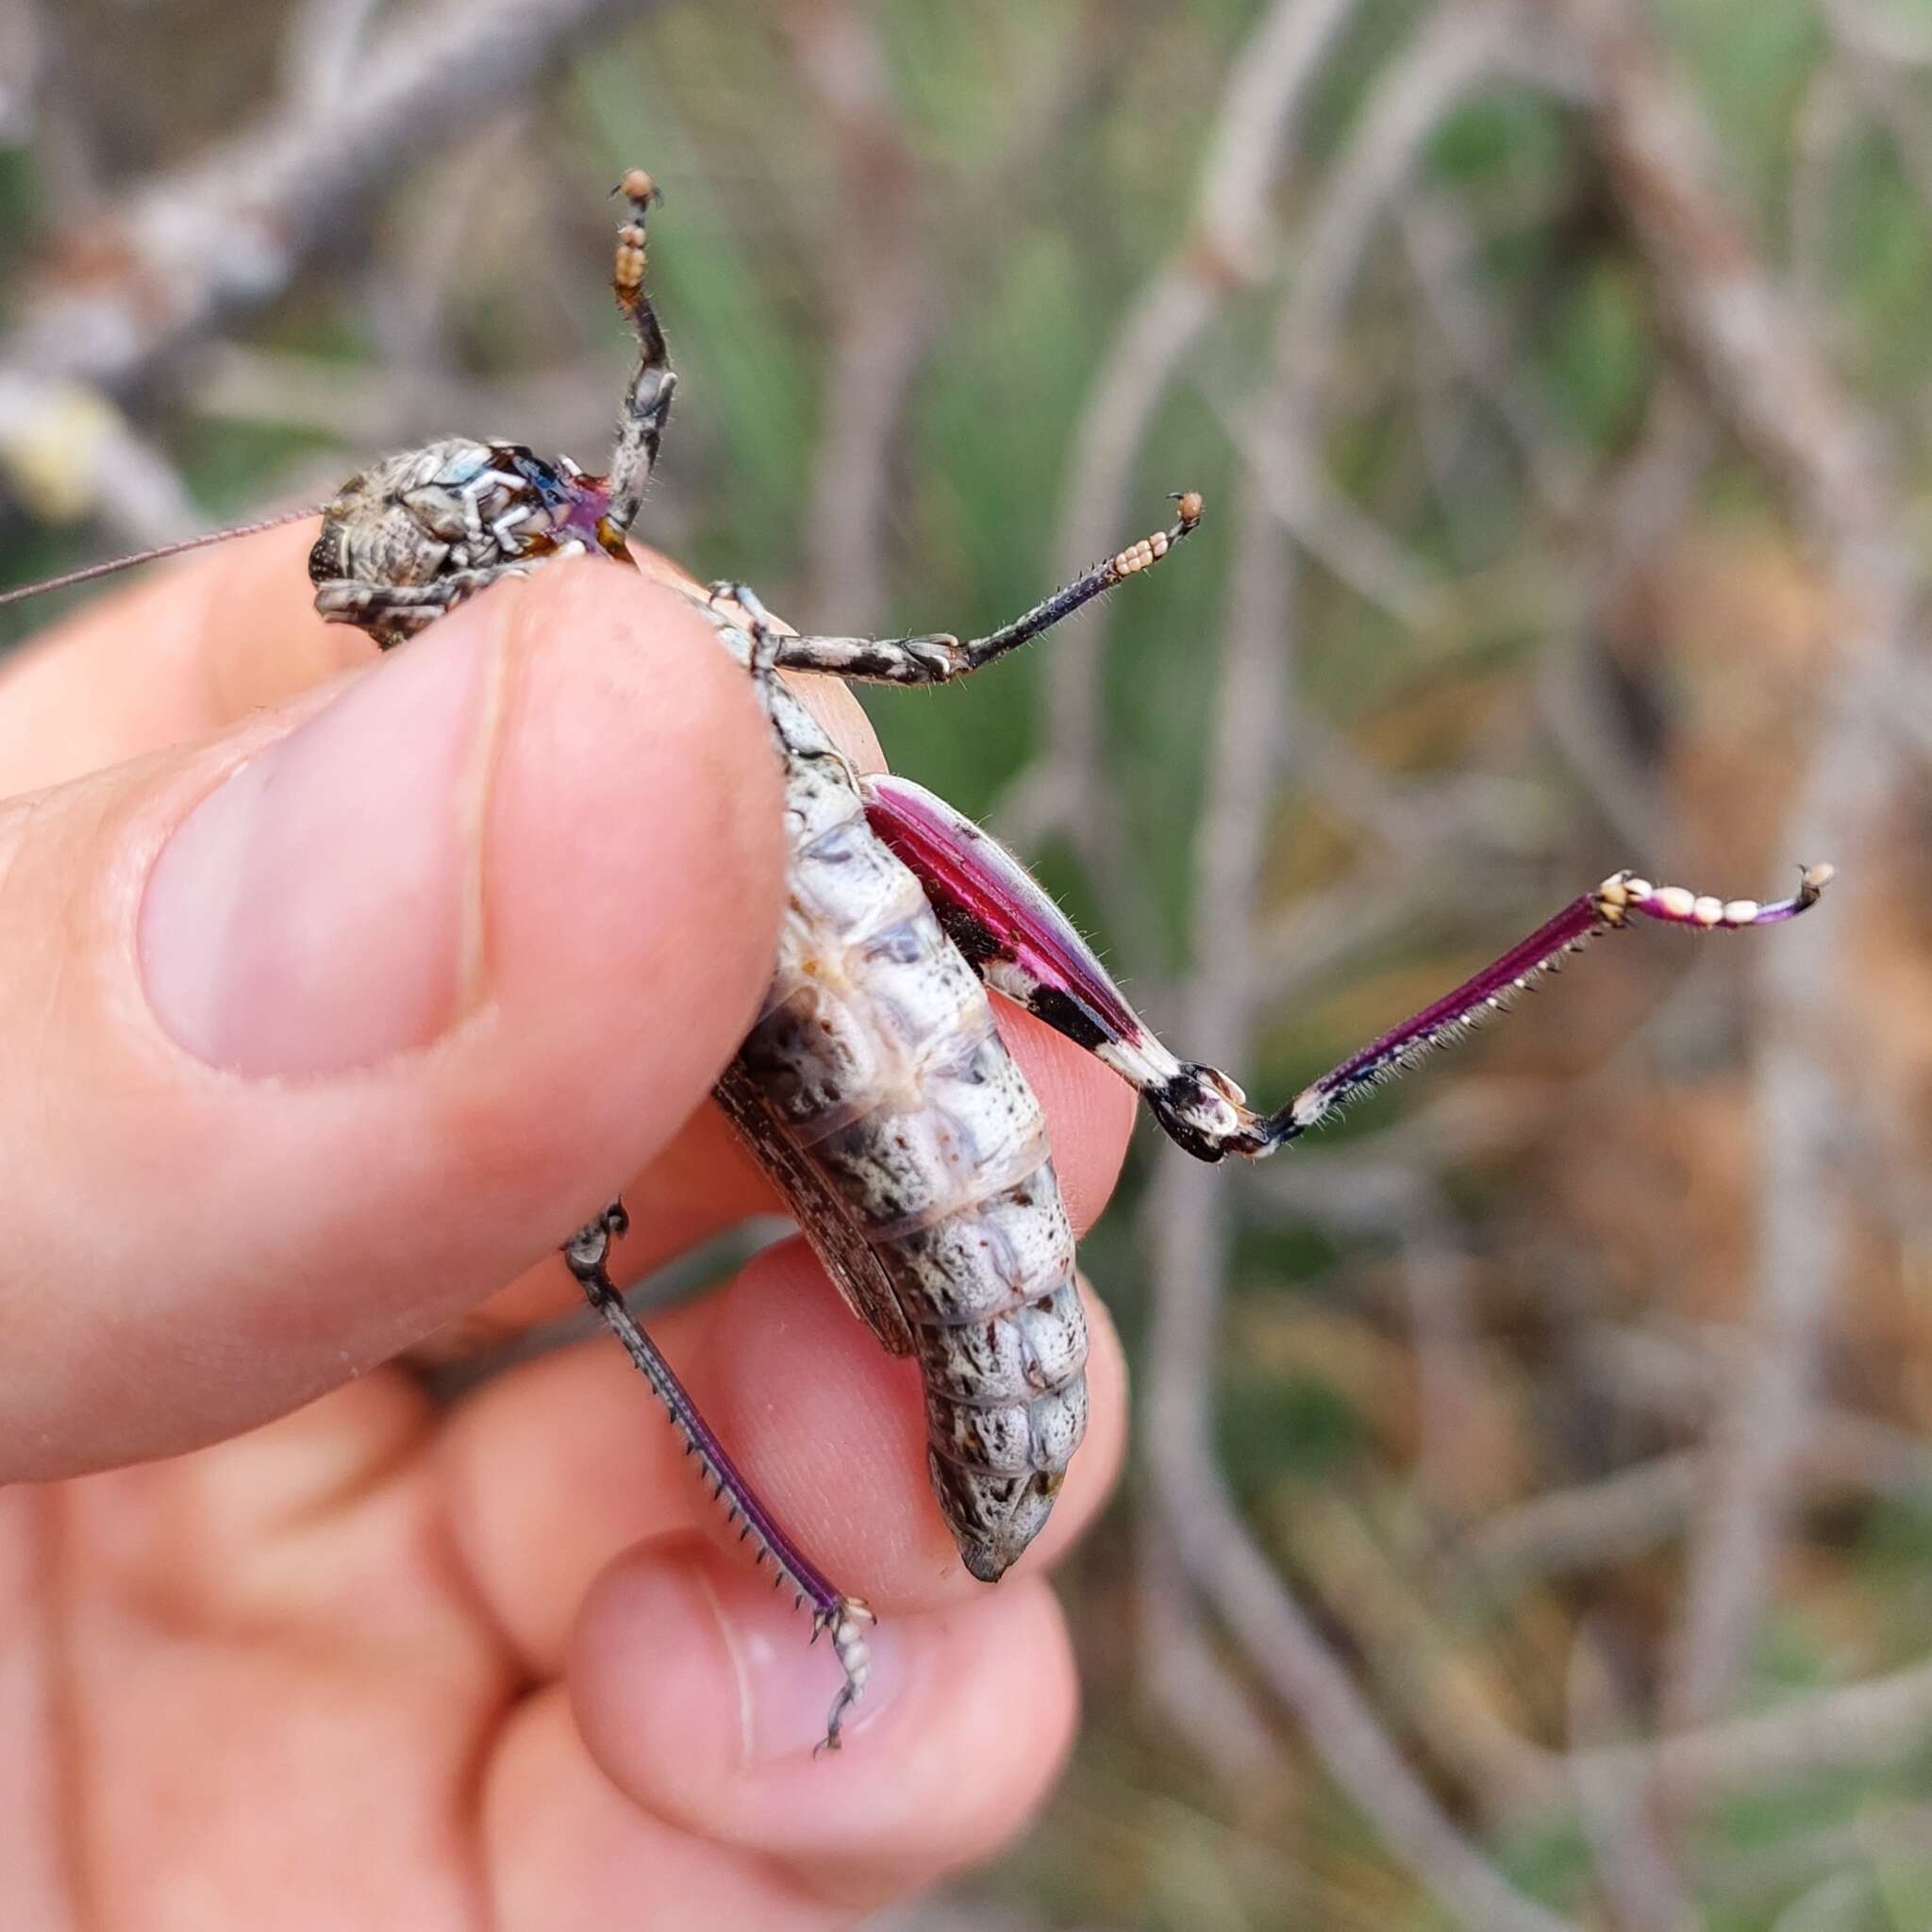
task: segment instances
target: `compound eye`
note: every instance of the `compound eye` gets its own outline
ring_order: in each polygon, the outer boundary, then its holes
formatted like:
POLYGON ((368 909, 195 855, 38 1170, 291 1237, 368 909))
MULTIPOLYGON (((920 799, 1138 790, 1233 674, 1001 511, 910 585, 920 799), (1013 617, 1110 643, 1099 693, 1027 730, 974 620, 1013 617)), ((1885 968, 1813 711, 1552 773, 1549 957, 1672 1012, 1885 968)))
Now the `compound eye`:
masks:
POLYGON ((318 584, 339 579, 347 575, 341 560, 339 530, 326 521, 309 554, 308 567, 311 582, 318 584))

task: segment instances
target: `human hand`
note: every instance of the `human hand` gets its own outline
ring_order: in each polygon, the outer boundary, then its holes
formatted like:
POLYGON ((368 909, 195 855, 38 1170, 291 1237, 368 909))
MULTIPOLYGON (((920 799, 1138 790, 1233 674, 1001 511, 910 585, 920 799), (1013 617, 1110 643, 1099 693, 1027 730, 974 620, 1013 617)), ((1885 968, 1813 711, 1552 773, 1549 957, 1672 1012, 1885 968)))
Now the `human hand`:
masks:
MULTIPOLYGON (((813 1757, 838 1672, 730 1536, 643 1383, 606 1338, 538 1358, 439 1408, 395 1355, 471 1309, 516 1323, 569 1306, 557 1242, 623 1186, 634 1230, 615 1257, 627 1280, 773 1199, 705 1096, 757 1009, 781 908, 781 802, 765 728, 745 681, 683 599, 599 560, 554 566, 464 607, 388 660, 311 614, 297 525, 229 545, 89 611, 0 673, 0 1883, 10 1926, 261 1927, 813 1927, 840 1924, 1000 1844, 1037 1807, 1071 1738, 1075 1695, 1065 1629, 1039 1572, 1092 1514, 1119 1461, 1124 1403, 1118 1344, 1093 1304, 1092 1430, 1040 1544, 996 1590, 966 1577, 926 1491, 917 1374, 881 1352, 795 1241, 655 1331, 752 1482, 824 1571, 878 1610, 872 1678, 839 1755, 813 1757)), ((1075 1223, 1091 1222, 1111 1184, 1132 1116, 1127 1090, 1023 1014, 1001 1021, 1041 1096, 1075 1223)), ((822 702, 860 762, 876 751, 849 696, 822 702)))

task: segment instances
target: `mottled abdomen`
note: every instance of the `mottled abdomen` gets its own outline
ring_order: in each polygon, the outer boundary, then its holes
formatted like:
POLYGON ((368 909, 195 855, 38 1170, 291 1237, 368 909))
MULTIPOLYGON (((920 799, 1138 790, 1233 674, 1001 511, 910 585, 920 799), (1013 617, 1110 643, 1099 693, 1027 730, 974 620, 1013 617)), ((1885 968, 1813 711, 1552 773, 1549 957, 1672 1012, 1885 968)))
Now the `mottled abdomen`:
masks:
POLYGON ((924 1374, 933 1487, 970 1571, 986 1581, 998 1577, 1043 1524, 1086 1424, 1086 1333, 1074 1274, 1074 1240, 1052 1168, 1042 1109, 996 1033, 987 993, 940 926, 916 879, 873 835, 843 771, 793 761, 787 791, 793 831, 790 908, 772 994, 737 1063, 850 1224, 847 1241, 807 1224, 843 1291, 890 1349, 916 1354, 924 1374))

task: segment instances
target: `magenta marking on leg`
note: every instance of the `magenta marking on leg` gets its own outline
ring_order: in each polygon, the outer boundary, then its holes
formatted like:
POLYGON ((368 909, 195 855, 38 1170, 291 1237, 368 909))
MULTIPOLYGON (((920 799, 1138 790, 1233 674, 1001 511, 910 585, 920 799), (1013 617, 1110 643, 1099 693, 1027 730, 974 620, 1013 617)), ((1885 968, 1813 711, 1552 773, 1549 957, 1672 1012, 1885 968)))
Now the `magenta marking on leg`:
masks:
POLYGON ((1786 922, 1814 906, 1834 874, 1830 864, 1805 867, 1797 894, 1767 905, 1748 900, 1726 901, 1676 887, 1657 887, 1625 871, 1612 875, 1592 893, 1580 896, 1522 941, 1450 992, 1365 1047, 1312 1085, 1265 1123, 1269 1149, 1302 1133, 1361 1088, 1372 1085, 1445 1039, 1463 1031, 1555 966, 1566 951, 1576 949, 1599 933, 1623 928, 1632 914, 1703 930, 1745 928, 1786 922))
POLYGON ((1637 916, 1696 929, 1735 929, 1783 923, 1813 906, 1833 874, 1828 864, 1805 869, 1797 894, 1770 904, 1701 895, 1620 872, 1579 898, 1457 988, 1358 1051, 1273 1114, 1257 1114, 1228 1076, 1198 1063, 1178 1060, 1149 1035, 1087 944, 1013 856, 942 800, 905 779, 878 775, 861 781, 871 828, 918 877, 948 934, 984 978, 1131 1079, 1171 1139, 1202 1160, 1263 1157, 1296 1138, 1359 1093, 1477 1024, 1596 935, 1624 927, 1637 916))
POLYGON ((1369 1082, 1412 1055, 1426 1051, 1433 1043, 1547 970, 1564 952, 1582 943, 1606 925, 1595 894, 1581 895, 1530 935, 1457 988, 1351 1056, 1273 1119, 1281 1138, 1292 1138, 1351 1088, 1369 1082))
POLYGON ((1089 1048, 1106 1042, 1139 1043, 1144 1037, 1142 1026, 1064 916, 1014 857, 988 833, 919 786, 883 774, 865 780, 866 808, 871 827, 919 878, 949 935, 976 967, 994 960, 1013 963, 1040 988, 1028 1002, 1054 1004, 1054 1023, 1089 1048))
MULTIPOLYGON (((837 1615, 848 1600, 803 1552, 767 1508, 695 1405, 673 1369, 639 1329, 637 1335, 655 1357, 654 1380, 677 1426, 696 1453, 721 1495, 729 1495, 731 1506, 812 1607, 815 1624, 823 1625, 837 1615)), ((628 1342, 630 1338, 621 1326, 619 1331, 628 1342)))

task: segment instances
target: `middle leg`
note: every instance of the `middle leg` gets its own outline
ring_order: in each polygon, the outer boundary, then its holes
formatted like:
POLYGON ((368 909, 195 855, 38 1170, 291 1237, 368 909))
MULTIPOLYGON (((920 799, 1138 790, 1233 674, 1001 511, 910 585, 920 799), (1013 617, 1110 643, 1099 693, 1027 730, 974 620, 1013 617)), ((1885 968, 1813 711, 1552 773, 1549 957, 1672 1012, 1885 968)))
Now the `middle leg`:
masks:
POLYGON ((1098 596, 1158 563, 1198 526, 1204 508, 1202 496, 1191 491, 1176 493, 1177 518, 1173 526, 1154 533, 1093 567, 1008 625, 981 638, 965 641, 945 633, 886 640, 776 635, 775 669, 820 673, 843 678, 908 685, 930 685, 963 676, 1045 632, 1098 596))

